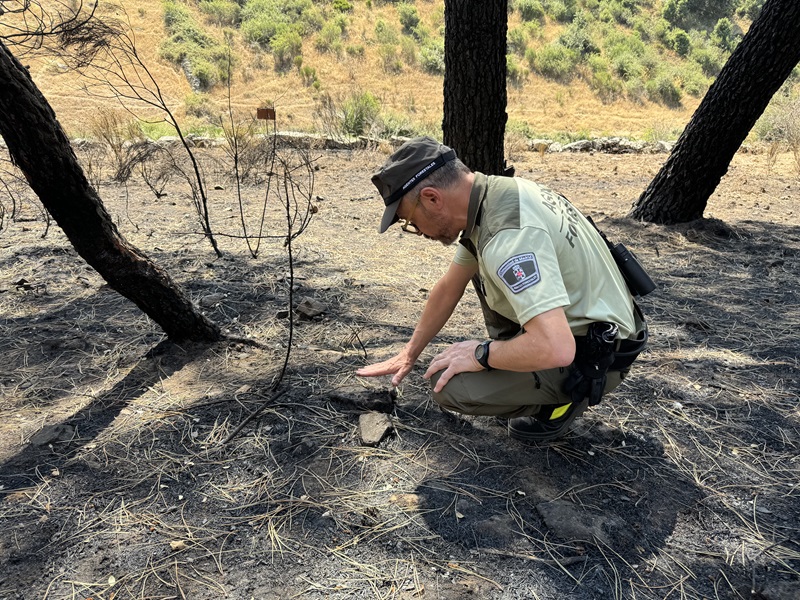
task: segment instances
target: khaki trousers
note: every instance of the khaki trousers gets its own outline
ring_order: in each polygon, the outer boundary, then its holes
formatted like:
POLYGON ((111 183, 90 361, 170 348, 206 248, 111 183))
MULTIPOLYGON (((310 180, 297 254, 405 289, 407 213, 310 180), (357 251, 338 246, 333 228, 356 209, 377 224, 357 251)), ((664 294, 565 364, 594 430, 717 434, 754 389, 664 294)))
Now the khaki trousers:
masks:
MULTIPOLYGON (((571 398, 562 391, 564 380, 567 376, 568 368, 557 368, 531 373, 522 373, 498 370, 462 373, 452 378, 440 393, 433 393, 433 400, 445 409, 469 415, 484 415, 510 418, 535 415, 542 405, 555 404, 565 404, 571 402, 571 398)), ((623 380, 625 373, 617 371, 608 371, 604 393, 608 393, 615 389, 623 380)), ((433 387, 437 381, 441 372, 434 375, 430 380, 433 387)))

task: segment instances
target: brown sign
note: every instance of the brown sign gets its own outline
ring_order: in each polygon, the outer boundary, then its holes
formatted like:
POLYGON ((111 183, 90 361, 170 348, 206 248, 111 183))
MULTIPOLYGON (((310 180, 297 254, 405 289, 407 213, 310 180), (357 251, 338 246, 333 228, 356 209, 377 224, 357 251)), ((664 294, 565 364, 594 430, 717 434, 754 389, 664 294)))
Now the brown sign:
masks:
POLYGON ((257 119, 266 120, 275 120, 276 116, 274 108, 257 108, 257 119))

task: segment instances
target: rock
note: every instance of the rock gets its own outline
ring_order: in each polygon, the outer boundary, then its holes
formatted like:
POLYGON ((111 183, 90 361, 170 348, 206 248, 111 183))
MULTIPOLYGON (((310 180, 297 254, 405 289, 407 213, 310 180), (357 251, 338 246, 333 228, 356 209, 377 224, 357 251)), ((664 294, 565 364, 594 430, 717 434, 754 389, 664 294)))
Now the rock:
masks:
POLYGON ((359 436, 363 445, 370 446, 377 446, 382 440, 393 428, 390 417, 386 413, 372 412, 361 414, 359 420, 359 436))
POLYGON ((37 446, 44 446, 58 442, 67 442, 72 440, 75 435, 75 430, 73 426, 64 424, 58 424, 45 427, 31 437, 30 444, 37 446))
POLYGON ((394 408, 394 404, 397 394, 395 388, 380 388, 374 389, 357 386, 345 386, 332 391, 329 395, 330 400, 352 405, 360 410, 365 410, 373 412, 390 413, 394 408))
POLYGON ((568 144, 566 144, 563 148, 564 151, 577 152, 588 152, 594 149, 594 142, 591 140, 579 140, 568 144))
POLYGON ((657 153, 670 153, 675 143, 667 141, 657 141, 654 148, 657 153))
POLYGON ((539 503, 536 508, 553 534, 562 539, 569 540, 580 540, 594 543, 596 539, 607 545, 613 546, 617 544, 630 544, 632 537, 628 524, 619 517, 613 514, 600 511, 588 511, 570 502, 562 500, 539 503))
POLYGON ((163 147, 175 147, 181 145, 180 137, 174 136, 162 136, 155 142, 158 146, 163 147))
POLYGON ((633 141, 626 139, 622 139, 619 144, 619 153, 641 153, 645 151, 648 147, 648 143, 644 141, 639 140, 633 141))
POLYGON ((564 146, 560 143, 558 142, 554 142, 549 146, 548 151, 552 153, 559 153, 564 151, 564 146))
POLYGON ((215 293, 213 294, 209 294, 202 297, 199 302, 200 306, 207 308, 212 308, 218 305, 226 296, 225 294, 221 293, 215 293))
POLYGON ((495 514, 488 518, 475 524, 474 529, 480 536, 498 541, 510 540, 516 537, 519 531, 519 527, 513 517, 508 514, 495 514))
POLYGON ((296 312, 308 319, 312 319, 323 314, 327 309, 326 305, 310 297, 304 297, 296 308, 296 312))

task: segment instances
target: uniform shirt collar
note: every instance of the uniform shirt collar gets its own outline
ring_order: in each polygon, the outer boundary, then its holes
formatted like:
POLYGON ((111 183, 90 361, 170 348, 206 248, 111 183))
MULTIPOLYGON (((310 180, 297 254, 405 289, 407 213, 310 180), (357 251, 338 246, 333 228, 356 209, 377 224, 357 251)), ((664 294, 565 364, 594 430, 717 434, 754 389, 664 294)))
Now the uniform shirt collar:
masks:
POLYGON ((480 172, 475 172, 473 184, 470 195, 468 208, 467 221, 467 226, 462 234, 462 239, 469 239, 473 235, 476 225, 479 223, 480 211, 488 189, 488 177, 480 172))

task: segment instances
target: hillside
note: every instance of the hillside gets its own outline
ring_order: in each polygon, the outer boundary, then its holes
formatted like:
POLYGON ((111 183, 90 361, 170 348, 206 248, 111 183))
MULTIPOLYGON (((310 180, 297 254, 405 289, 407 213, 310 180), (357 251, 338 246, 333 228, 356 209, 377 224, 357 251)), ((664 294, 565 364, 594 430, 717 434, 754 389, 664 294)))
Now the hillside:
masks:
MULTIPOLYGON (((275 103, 279 129, 326 130, 349 101, 367 113, 365 126, 377 134, 441 132, 444 0, 405 2, 350 0, 247 0, 238 5, 230 0, 138 0, 125 6, 141 54, 165 92, 171 107, 181 114, 191 130, 213 127, 227 102, 228 39, 232 58, 230 95, 233 107, 246 116, 262 105, 275 103)), ((527 136, 570 137, 582 135, 619 135, 642 138, 674 138, 687 121, 733 45, 749 23, 758 0, 513 0, 509 1, 509 132, 527 136)), ((71 135, 88 136, 99 105, 116 107, 113 101, 85 97, 79 78, 57 59, 32 60, 31 73, 71 135)))

